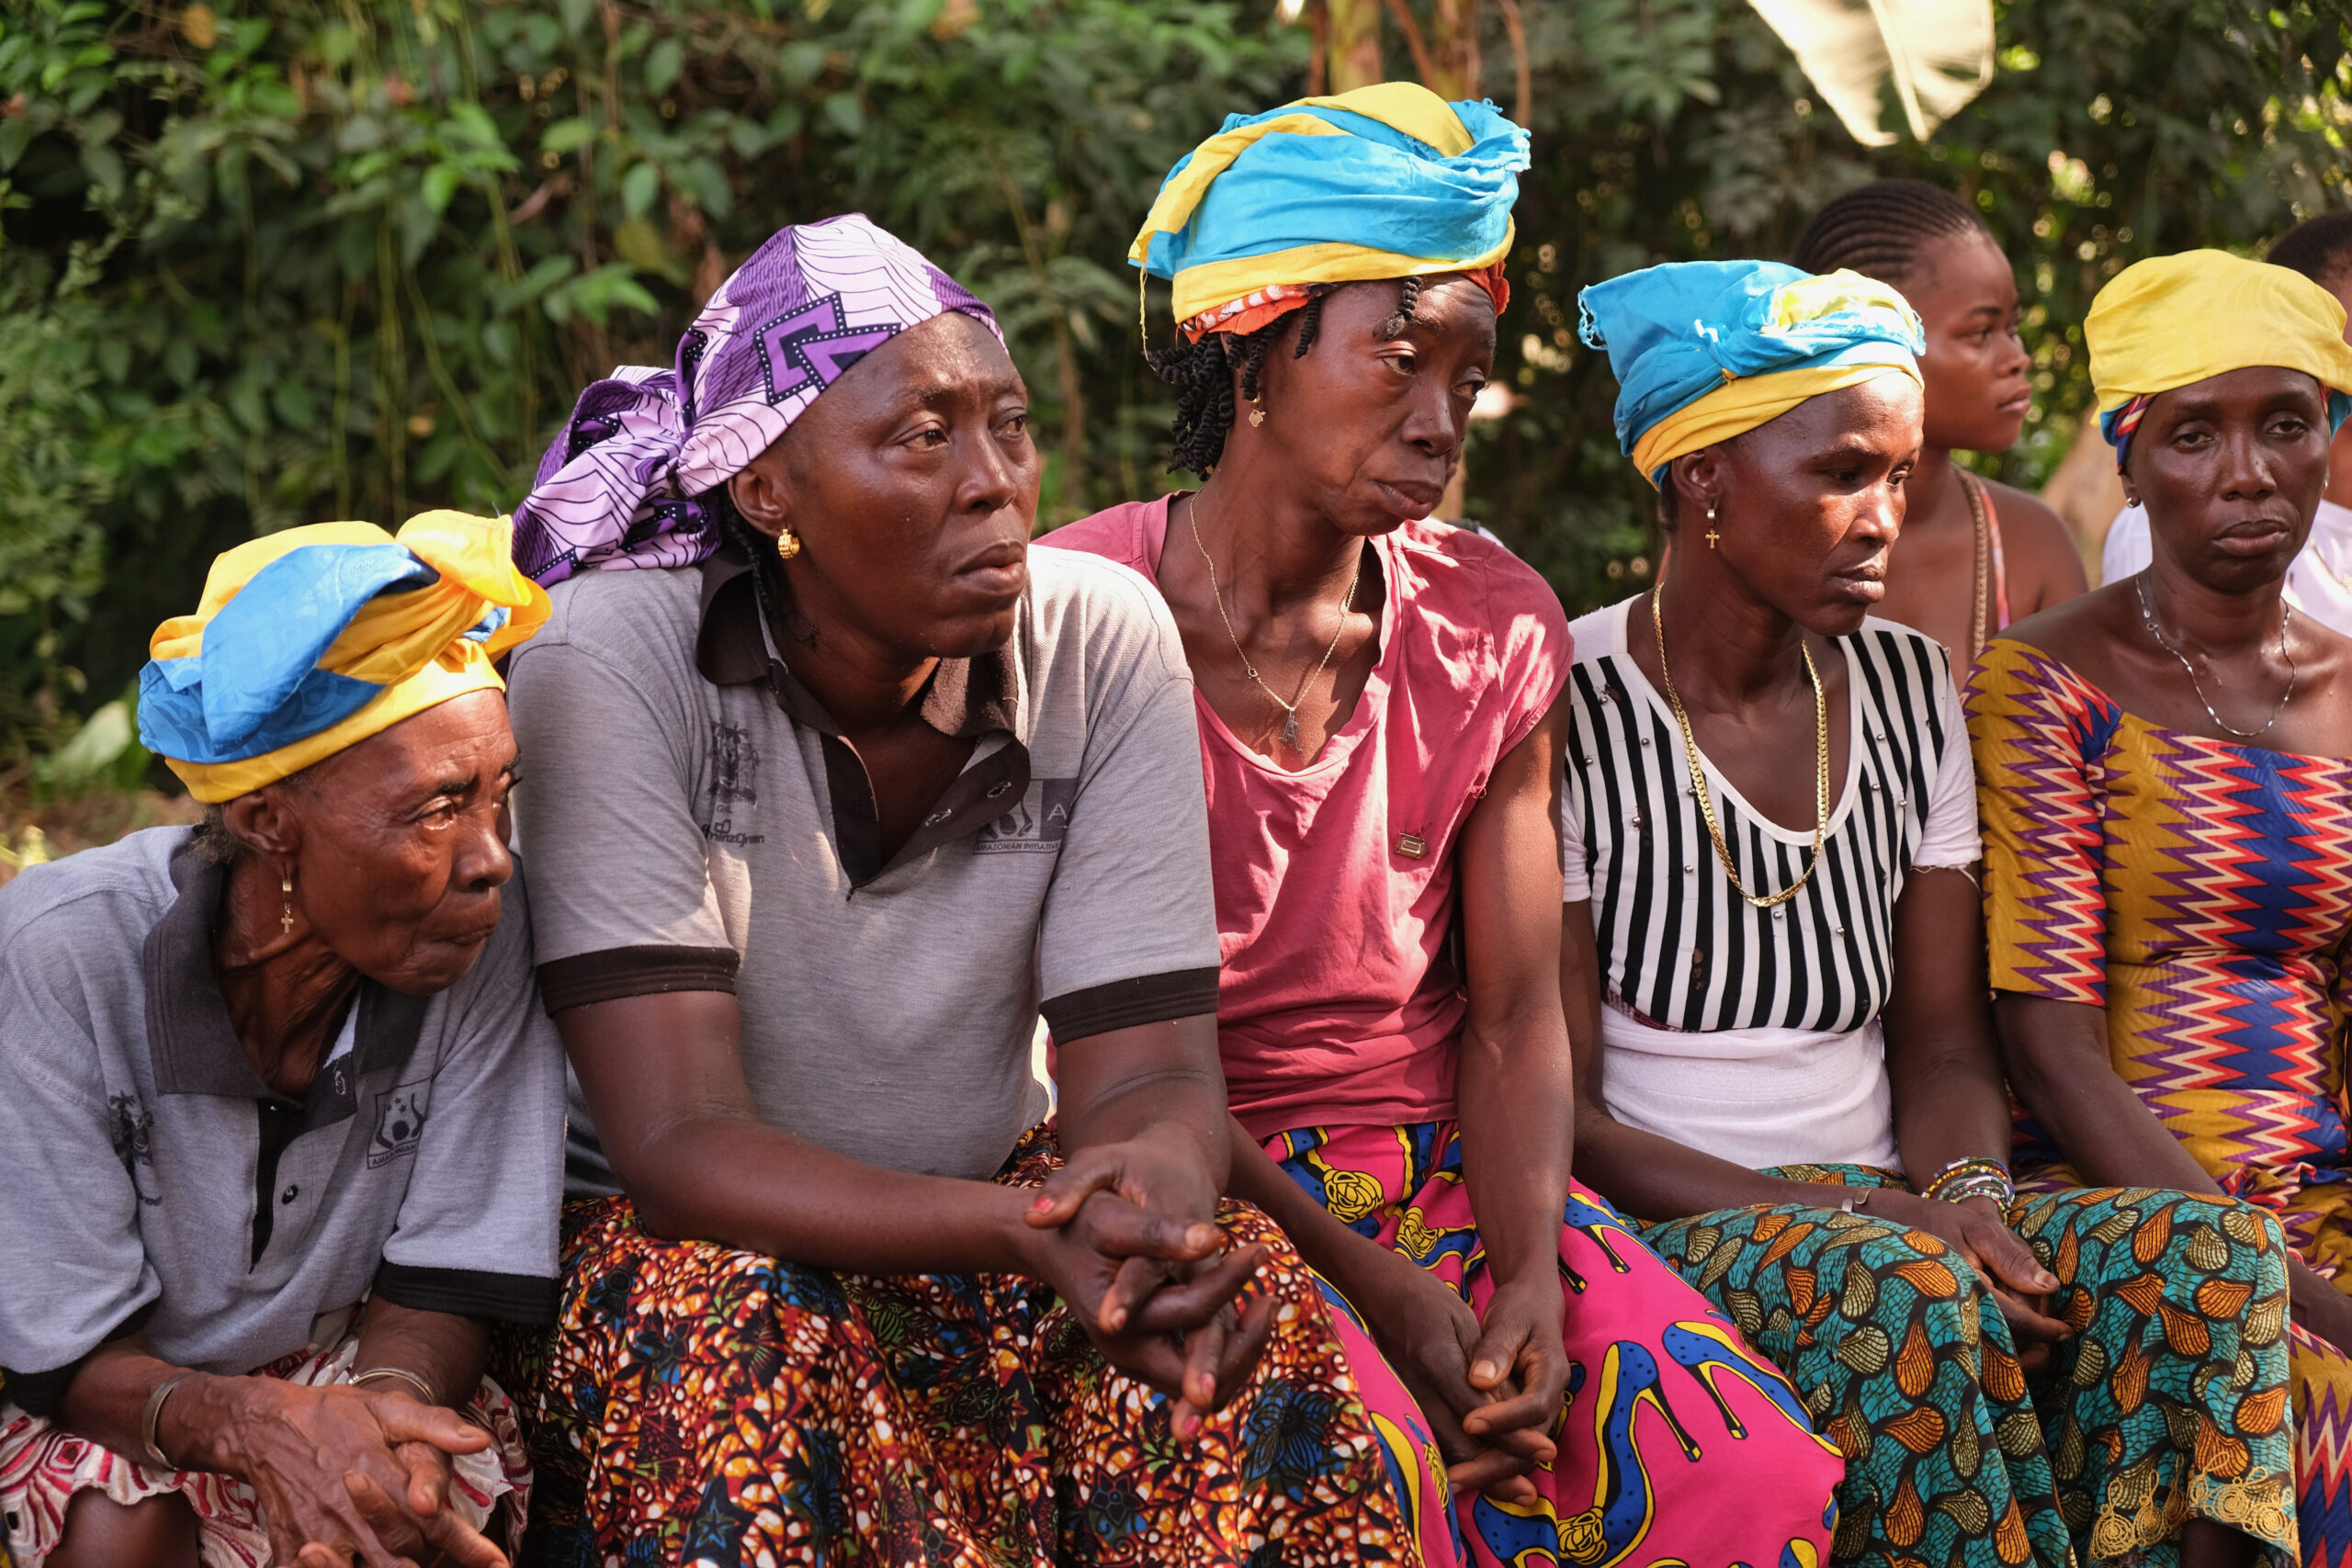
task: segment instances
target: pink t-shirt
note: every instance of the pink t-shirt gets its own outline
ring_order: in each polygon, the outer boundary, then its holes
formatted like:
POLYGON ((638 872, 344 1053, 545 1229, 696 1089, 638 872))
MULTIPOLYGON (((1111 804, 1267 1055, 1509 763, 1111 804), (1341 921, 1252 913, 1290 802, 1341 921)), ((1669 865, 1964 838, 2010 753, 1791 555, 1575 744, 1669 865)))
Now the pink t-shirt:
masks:
MULTIPOLYGON (((1492 541, 1442 523, 1412 522, 1374 541, 1385 578, 1378 662, 1351 716, 1306 771, 1291 773, 1249 748, 1196 695, 1223 969, 1218 1007, 1222 1057, 1233 1111, 1255 1137, 1307 1125, 1393 1125, 1453 1117, 1457 1040, 1467 1004, 1443 949, 1455 915, 1453 853, 1460 830, 1498 761, 1532 728, 1561 691, 1573 659, 1566 621, 1555 594, 1535 572, 1492 541)), ((1170 508, 1167 499, 1123 504, 1054 531, 1042 543, 1098 553, 1156 580, 1170 508)))

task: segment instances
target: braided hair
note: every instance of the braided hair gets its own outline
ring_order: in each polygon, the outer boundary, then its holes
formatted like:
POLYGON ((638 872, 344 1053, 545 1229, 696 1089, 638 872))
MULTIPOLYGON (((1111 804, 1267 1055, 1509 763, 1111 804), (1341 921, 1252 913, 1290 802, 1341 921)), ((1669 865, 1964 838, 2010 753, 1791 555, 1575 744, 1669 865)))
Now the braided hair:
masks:
POLYGON ((1944 188, 1917 180, 1883 180, 1864 185, 1832 200, 1815 216, 1797 244, 1792 264, 1808 273, 1822 274, 1847 267, 1900 288, 1917 270, 1930 246, 1937 241, 1973 231, 1990 235, 1990 230, 1972 207, 1944 188))
POLYGON ((748 562, 756 608, 762 623, 780 638, 788 624, 785 612, 792 602, 774 538, 754 528, 734 505, 727 480, 723 481, 695 499, 717 524, 721 539, 744 555, 748 562))
POLYGON ((2325 287, 2332 287, 2337 280, 2352 275, 2352 212, 2339 211, 2315 217, 2297 225, 2270 248, 2266 261, 2295 271, 2325 287))
MULTIPOLYGON (((1250 333, 1208 333, 1193 343, 1178 336, 1168 347, 1148 353, 1147 359, 1154 372, 1177 394, 1177 412, 1171 423, 1170 471, 1186 470, 1206 477, 1219 462, 1237 412, 1233 370, 1241 370, 1240 398, 1254 400, 1260 393, 1266 353, 1282 333, 1296 330, 1291 357, 1303 359, 1318 338, 1323 305, 1336 286, 1315 288, 1304 306, 1250 333)), ((1395 337, 1412 321, 1423 279, 1415 276, 1403 279, 1396 309, 1379 329, 1385 337, 1395 337)))

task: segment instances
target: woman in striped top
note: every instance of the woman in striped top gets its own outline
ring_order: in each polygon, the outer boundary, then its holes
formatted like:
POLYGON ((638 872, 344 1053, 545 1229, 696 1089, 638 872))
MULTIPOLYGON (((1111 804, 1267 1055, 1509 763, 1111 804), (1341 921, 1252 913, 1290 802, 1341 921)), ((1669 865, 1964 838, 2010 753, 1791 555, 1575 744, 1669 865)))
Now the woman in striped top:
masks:
POLYGON ((2245 1562, 2294 1552, 2289 1436, 2268 1412, 2285 1385, 2283 1259, 2274 1231, 2233 1201, 2143 1189, 2081 1190, 2017 1202, 2006 1167, 2009 1111, 1988 1025, 1968 738, 1943 649, 1922 633, 1872 618, 1922 433, 1917 321, 1898 295, 1851 272, 1815 277, 1766 263, 1658 267, 1586 290, 1588 341, 1609 348, 1620 378, 1619 436, 1659 493, 1675 547, 1656 591, 1577 622, 1565 822, 1564 999, 1578 1055, 1577 1174, 1640 1223, 1645 1237, 1782 1368, 1848 1459, 1834 1563, 2245 1562))

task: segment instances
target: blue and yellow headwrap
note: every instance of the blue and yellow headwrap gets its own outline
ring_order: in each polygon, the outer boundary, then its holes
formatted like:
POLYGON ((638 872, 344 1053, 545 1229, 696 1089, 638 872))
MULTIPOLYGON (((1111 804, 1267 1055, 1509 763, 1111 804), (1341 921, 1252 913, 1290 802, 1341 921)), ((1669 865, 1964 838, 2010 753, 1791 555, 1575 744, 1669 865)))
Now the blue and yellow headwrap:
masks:
POLYGON ((1817 276, 1777 262, 1742 261, 1665 264, 1591 286, 1582 290, 1580 336, 1589 347, 1606 348, 1621 387, 1613 419, 1622 449, 1655 486, 1673 458, 1732 438, 1787 412, 1810 398, 1893 374, 1924 386, 1915 358, 1925 347, 1919 319, 1895 288, 1847 269, 1817 276))
POLYGON ((1306 301, 1316 286, 1458 272, 1476 275, 1501 310, 1509 295, 1499 266, 1511 245, 1518 172, 1530 167, 1528 132, 1485 102, 1446 102, 1416 84, 1388 83, 1334 96, 1308 98, 1255 116, 1237 115, 1171 169, 1127 256, 1148 276, 1172 280, 1174 317, 1194 340, 1209 330, 1250 332, 1306 301))
POLYGON ((152 659, 141 672, 139 716, 141 738, 206 804, 230 800, 311 766, 423 710, 474 690, 503 688, 492 660, 536 633, 550 611, 546 592, 514 568, 509 521, 444 511, 422 513, 393 536, 371 524, 346 521, 294 528, 241 545, 215 559, 197 613, 164 621, 151 639, 152 659))
POLYGON ((2144 260, 2126 268, 2100 289, 2086 320, 2085 332, 2104 436, 2114 448, 2120 471, 2139 423, 2155 395, 2238 369, 2268 365, 2304 371, 2327 389, 2331 423, 2340 428, 2352 406, 2352 348, 2345 343, 2346 309, 2328 289, 2290 269, 2207 249, 2144 260))

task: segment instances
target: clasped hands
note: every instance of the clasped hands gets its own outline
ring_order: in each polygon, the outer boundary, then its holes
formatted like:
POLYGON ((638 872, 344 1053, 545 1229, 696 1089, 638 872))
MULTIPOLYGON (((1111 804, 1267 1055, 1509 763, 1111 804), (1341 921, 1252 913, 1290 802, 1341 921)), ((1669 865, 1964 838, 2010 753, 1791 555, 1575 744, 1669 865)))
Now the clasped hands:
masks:
POLYGON ((273 1562, 308 1568, 423 1568, 447 1562, 462 1568, 508 1568, 508 1558, 451 1509, 451 1457, 486 1450, 492 1438, 448 1408, 424 1404, 403 1390, 341 1385, 305 1386, 256 1376, 216 1380, 218 1420, 189 1447, 212 1467, 241 1477, 254 1489, 271 1540, 273 1562))
POLYGON ((1272 1330, 1276 1302, 1267 1295, 1245 1303, 1239 1298, 1268 1256, 1263 1246, 1237 1246, 1215 1222, 1216 1190, 1197 1158, 1139 1140, 1081 1149, 1047 1179, 1025 1210, 1024 1271, 1056 1289, 1110 1365, 1170 1398, 1172 1434, 1182 1442, 1196 1437, 1204 1419, 1229 1401, 1253 1370, 1272 1330))

